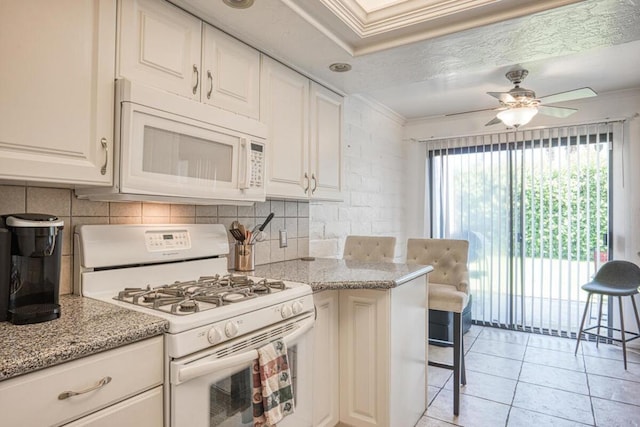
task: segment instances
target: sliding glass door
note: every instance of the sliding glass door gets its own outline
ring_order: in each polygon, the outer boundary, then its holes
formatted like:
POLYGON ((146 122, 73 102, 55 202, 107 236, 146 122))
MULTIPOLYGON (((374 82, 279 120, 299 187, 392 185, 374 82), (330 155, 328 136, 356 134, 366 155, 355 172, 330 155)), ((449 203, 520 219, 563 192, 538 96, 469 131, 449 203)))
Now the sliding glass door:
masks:
POLYGON ((470 241, 470 278, 473 297, 472 316, 476 322, 556 334, 571 334, 577 331, 584 301, 580 286, 589 280, 601 262, 607 260, 610 209, 609 196, 609 165, 612 131, 609 125, 593 125, 457 138, 437 142, 429 151, 432 219, 432 236, 437 237, 465 238, 470 241))

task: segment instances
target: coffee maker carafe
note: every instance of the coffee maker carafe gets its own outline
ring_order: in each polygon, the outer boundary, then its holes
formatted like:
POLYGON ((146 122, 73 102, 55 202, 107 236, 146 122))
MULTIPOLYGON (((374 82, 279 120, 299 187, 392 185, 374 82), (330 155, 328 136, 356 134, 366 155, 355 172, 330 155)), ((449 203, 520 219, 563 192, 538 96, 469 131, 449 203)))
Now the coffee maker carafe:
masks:
MULTIPOLYGON (((0 245, 3 251, 9 250, 9 272, 2 271, 2 275, 9 275, 0 279, 0 286, 8 286, 8 299, 6 303, 6 320, 16 324, 29 324, 58 319, 61 313, 59 302, 59 286, 62 244, 63 221, 52 215, 42 214, 10 214, 2 217, 3 221, 2 225, 9 233, 10 245, 0 245)), ((0 290, 0 298, 7 294, 6 290, 0 290)), ((6 252, 1 256, 6 258, 6 252)), ((1 310, 4 304, 0 304, 1 310)))

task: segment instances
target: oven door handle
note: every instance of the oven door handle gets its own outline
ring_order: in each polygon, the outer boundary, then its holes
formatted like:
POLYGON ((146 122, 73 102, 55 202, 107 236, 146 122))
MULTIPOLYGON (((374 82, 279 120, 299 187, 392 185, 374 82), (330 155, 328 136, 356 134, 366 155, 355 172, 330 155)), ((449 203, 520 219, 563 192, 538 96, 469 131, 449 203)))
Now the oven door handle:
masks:
MULTIPOLYGON (((248 351, 235 355, 207 362, 197 363, 191 366, 181 366, 172 372, 171 379, 171 383, 177 385, 199 377, 240 365, 248 363, 258 358, 258 352, 255 348, 248 351)), ((288 346, 292 344, 299 338, 310 330, 314 324, 314 319, 311 317, 303 323, 292 333, 283 337, 284 342, 288 346)))

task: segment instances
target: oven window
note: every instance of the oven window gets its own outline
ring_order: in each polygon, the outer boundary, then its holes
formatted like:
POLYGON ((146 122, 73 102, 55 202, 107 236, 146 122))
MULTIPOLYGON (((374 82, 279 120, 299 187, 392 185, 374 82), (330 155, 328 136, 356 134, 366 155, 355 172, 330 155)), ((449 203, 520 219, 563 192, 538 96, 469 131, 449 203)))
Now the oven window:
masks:
MULTIPOLYGON (((249 426, 253 426, 252 393, 253 384, 250 366, 247 368, 224 379, 210 386, 210 427, 226 427, 249 426)), ((297 346, 291 346, 287 351, 292 380, 292 384, 294 395, 294 402, 297 398, 296 394, 297 386, 297 366, 298 362, 297 357, 297 346)))

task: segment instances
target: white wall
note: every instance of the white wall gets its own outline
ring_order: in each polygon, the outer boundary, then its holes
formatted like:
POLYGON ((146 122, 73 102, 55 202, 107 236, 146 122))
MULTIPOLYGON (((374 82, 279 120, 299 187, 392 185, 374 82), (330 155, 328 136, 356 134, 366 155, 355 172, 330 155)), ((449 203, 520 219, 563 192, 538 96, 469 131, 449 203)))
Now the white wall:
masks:
MULTIPOLYGON (((613 258, 624 259, 640 264, 640 166, 640 119, 637 115, 640 111, 640 88, 636 89, 602 94, 597 97, 567 103, 562 105, 580 109, 577 113, 564 120, 537 116, 527 127, 568 125, 602 121, 606 119, 627 119, 623 126, 623 138, 616 140, 614 144, 613 173, 613 258)), ((446 137, 477 134, 505 130, 498 125, 488 128, 483 125, 493 117, 493 112, 418 120, 407 123, 405 127, 405 138, 419 140, 436 139, 446 137)), ((635 319, 632 313, 632 306, 628 298, 625 307, 625 325, 628 330, 637 330, 635 319)), ((420 193, 416 192, 414 197, 424 197, 415 205, 425 207, 421 215, 425 217, 428 212, 428 200, 424 200, 425 192, 420 193)), ((421 159, 413 159, 424 167, 426 147, 421 159)), ((618 321, 617 313, 613 320, 618 321)), ((640 297, 635 299, 640 303, 640 297)), ((638 341, 633 341, 638 346, 638 341)))
POLYGON ((393 236, 397 237, 396 260, 400 261, 405 259, 406 238, 408 230, 407 221, 409 217, 407 201, 410 178, 406 168, 416 160, 410 158, 410 144, 402 140, 404 121, 392 112, 357 96, 347 96, 344 103, 343 153, 344 202, 310 202, 310 255, 320 257, 342 257, 344 240, 347 235, 378 235, 393 236))

